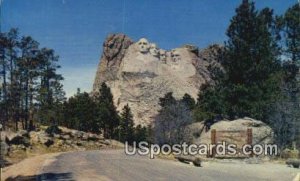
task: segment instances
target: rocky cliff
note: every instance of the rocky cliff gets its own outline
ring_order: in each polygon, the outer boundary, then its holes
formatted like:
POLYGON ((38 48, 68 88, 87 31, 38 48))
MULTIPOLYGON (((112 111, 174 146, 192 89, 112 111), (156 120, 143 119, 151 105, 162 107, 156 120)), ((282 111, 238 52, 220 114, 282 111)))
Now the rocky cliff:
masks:
POLYGON ((121 34, 114 34, 108 36, 103 45, 103 51, 96 75, 93 87, 93 95, 97 93, 102 82, 106 82, 111 89, 114 97, 114 102, 119 112, 127 103, 131 107, 134 117, 135 123, 145 125, 149 124, 153 119, 159 109, 159 98, 163 96, 168 92, 172 92, 175 98, 180 99, 186 93, 190 94, 193 98, 197 98, 198 91, 200 86, 211 81, 210 74, 208 70, 210 66, 214 66, 219 63, 216 60, 221 49, 217 44, 206 49, 200 50, 196 47, 191 45, 187 45, 171 50, 166 50, 160 49, 155 43, 150 43, 147 39, 143 38, 135 42, 125 35, 121 34))

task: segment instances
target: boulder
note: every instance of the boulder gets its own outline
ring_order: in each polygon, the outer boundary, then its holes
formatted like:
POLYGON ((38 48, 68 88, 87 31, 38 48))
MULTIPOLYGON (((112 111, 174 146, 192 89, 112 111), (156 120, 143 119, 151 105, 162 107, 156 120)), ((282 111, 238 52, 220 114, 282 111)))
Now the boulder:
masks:
POLYGON ((83 137, 84 132, 75 130, 71 130, 73 131, 71 133, 72 137, 80 139, 83 137))
POLYGON ((67 140, 71 139, 71 136, 69 135, 61 135, 60 139, 67 140))
POLYGON ((10 145, 23 145, 27 147, 31 145, 30 144, 29 135, 27 131, 20 131, 16 133, 10 132, 6 132, 5 135, 5 139, 6 143, 8 143, 10 145))
POLYGON ((186 163, 191 163, 195 166, 197 167, 201 167, 201 159, 194 156, 188 155, 179 155, 175 156, 176 159, 181 162, 186 163))
POLYGON ((89 134, 87 133, 82 132, 82 136, 81 139, 85 141, 87 141, 89 138, 89 134))
POLYGON ((300 160, 298 159, 290 159, 286 161, 286 164, 294 167, 295 168, 299 168, 300 166, 300 160))
POLYGON ((11 144, 17 145, 22 144, 22 143, 24 139, 24 137, 22 137, 22 136, 18 134, 14 134, 12 137, 8 138, 8 143, 11 144))
POLYGON ((48 147, 54 144, 54 142, 52 138, 48 137, 49 138, 45 138, 41 139, 41 143, 48 147))
POLYGON ((7 131, 0 131, 0 136, 1 140, 4 140, 5 142, 7 135, 7 131))
POLYGON ((57 147, 58 145, 59 147, 64 145, 65 141, 63 140, 58 140, 56 143, 57 147))
POLYGON ((82 141, 77 141, 76 144, 78 146, 83 146, 84 144, 84 142, 82 141))
POLYGON ((103 140, 99 141, 100 143, 106 145, 110 145, 111 143, 111 141, 109 140, 103 140))
POLYGON ((61 131, 61 135, 68 135, 72 136, 72 132, 75 131, 75 130, 60 126, 59 128, 61 131))
POLYGON ((64 142, 68 145, 72 145, 73 143, 73 141, 71 140, 67 140, 64 142))
POLYGON ((62 135, 58 134, 53 134, 53 137, 57 139, 61 139, 62 137, 62 135))
POLYGON ((88 140, 91 141, 96 141, 100 139, 100 137, 96 134, 89 133, 88 136, 88 140))
POLYGON ((2 131, 1 134, 1 140, 5 140, 7 143, 14 139, 16 137, 21 136, 16 133, 11 131, 2 131))
POLYGON ((28 131, 24 130, 21 130, 16 133, 19 135, 25 137, 29 137, 29 135, 28 131))
POLYGON ((40 132, 32 131, 28 133, 30 134, 29 135, 31 143, 38 143, 39 141, 39 136, 40 132))
POLYGON ((39 132, 39 134, 37 134, 38 140, 38 142, 48 147, 54 144, 54 142, 53 138, 49 136, 50 135, 45 132, 39 132))
POLYGON ((235 131, 242 130, 246 131, 249 128, 253 129, 252 130, 253 137, 252 144, 262 144, 273 143, 273 132, 270 126, 261 121, 245 117, 245 118, 233 120, 222 120, 215 123, 211 125, 210 126, 209 128, 202 122, 195 123, 189 126, 190 130, 190 134, 189 136, 192 140, 193 143, 199 144, 201 143, 206 144, 210 144, 211 142, 211 130, 216 129, 214 130, 225 131, 235 131))
POLYGON ((1 143, 1 147, 0 147, 1 149, 0 152, 1 150, 0 155, 1 156, 3 156, 8 155, 9 151, 9 146, 5 141, 1 141, 0 145, 1 143))

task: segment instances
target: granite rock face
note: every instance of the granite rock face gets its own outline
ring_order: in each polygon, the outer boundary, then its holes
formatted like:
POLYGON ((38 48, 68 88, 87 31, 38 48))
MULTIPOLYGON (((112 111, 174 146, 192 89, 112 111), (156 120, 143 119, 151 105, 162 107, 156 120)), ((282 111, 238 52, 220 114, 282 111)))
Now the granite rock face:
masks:
POLYGON ((168 92, 173 92, 174 98, 179 99, 186 93, 190 94, 196 100, 200 85, 211 82, 210 74, 208 68, 216 63, 219 49, 222 49, 217 45, 201 50, 192 45, 187 45, 171 50, 165 50, 158 48, 158 45, 151 43, 145 38, 141 38, 139 41, 135 42, 125 35, 121 34, 114 34, 108 36, 103 45, 103 51, 96 75, 93 87, 93 94, 98 94, 101 83, 104 82, 111 88, 114 98, 114 103, 119 111, 128 103, 134 116, 135 124, 139 124, 146 125, 150 124, 160 108, 158 103, 160 97, 162 97, 168 92))
POLYGON ((116 80, 116 76, 120 66, 120 64, 125 54, 125 53, 130 45, 133 44, 133 41, 129 39, 126 35, 120 34, 114 34, 109 36, 108 36, 103 44, 103 53, 101 57, 101 62, 99 65, 94 83, 93 87, 93 91, 95 90, 99 90, 101 83, 105 81, 111 81, 116 80))

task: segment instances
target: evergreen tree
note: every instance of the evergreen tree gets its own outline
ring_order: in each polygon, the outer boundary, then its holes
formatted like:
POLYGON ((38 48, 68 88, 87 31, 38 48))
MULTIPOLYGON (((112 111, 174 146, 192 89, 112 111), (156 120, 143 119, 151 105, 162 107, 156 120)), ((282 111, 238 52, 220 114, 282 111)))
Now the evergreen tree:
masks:
POLYGON ((189 109, 192 110, 194 109, 195 105, 196 104, 194 99, 188 94, 186 94, 188 93, 184 94, 183 98, 180 100, 185 104, 186 104, 189 109))
POLYGON ((231 23, 227 31, 227 35, 229 38, 226 45, 226 55, 223 65, 226 72, 226 79, 224 82, 224 86, 226 86, 226 101, 230 104, 228 112, 231 117, 238 116, 238 117, 249 116, 266 121, 268 111, 268 107, 272 102, 280 90, 279 87, 280 80, 276 74, 278 74, 280 69, 278 55, 278 50, 276 42, 272 33, 273 13, 270 9, 264 9, 259 13, 255 9, 254 3, 247 0, 244 0, 240 7, 236 11, 237 14, 232 18, 231 23))
POLYGON ((153 127, 151 124, 147 126, 146 129, 146 141, 151 144, 152 142, 152 145, 155 141, 155 136, 153 127))
MULTIPOLYGON (((1 122, 6 123, 9 121, 15 123, 15 129, 19 128, 18 124, 21 120, 23 129, 32 129, 34 120, 48 118, 49 120, 50 116, 45 116, 45 114, 37 115, 37 112, 41 113, 43 110, 54 111, 58 114, 52 113, 58 116, 64 99, 64 93, 60 81, 64 79, 56 71, 61 67, 57 65, 58 57, 55 55, 53 50, 45 48, 39 50, 39 43, 30 36, 26 36, 20 37, 18 30, 14 28, 7 32, 0 34, 0 79, 1 83, 0 90, 1 122)), ((54 115, 53 119, 58 119, 54 115)))
POLYGON ((1 84, 0 88, 1 92, 1 114, 2 112, 1 120, 0 120, 4 128, 5 128, 6 125, 8 121, 8 109, 7 88, 7 75, 8 63, 5 57, 6 53, 7 41, 6 34, 4 33, 0 33, 0 60, 1 68, 0 66, 1 84))
POLYGON ((121 113, 120 120, 120 130, 119 128, 120 134, 120 141, 125 142, 127 141, 131 145, 134 140, 134 127, 133 116, 131 112, 130 108, 127 103, 127 105, 125 105, 121 113))
POLYGON ((198 107, 201 112, 216 115, 227 115, 231 118, 242 117, 247 116, 266 121, 269 114, 269 105, 273 104, 279 96, 280 92, 281 73, 279 57, 279 49, 277 45, 277 40, 278 36, 272 10, 266 8, 261 11, 256 10, 253 2, 247 0, 243 0, 242 4, 236 9, 236 14, 232 19, 227 31, 228 41, 226 40, 224 56, 221 62, 224 69, 224 75, 218 77, 222 79, 217 81, 214 88, 206 88, 199 95, 207 100, 199 100, 198 107))
POLYGON ((140 125, 137 125, 134 130, 134 141, 136 141, 138 143, 142 141, 148 141, 147 128, 140 125))
POLYGON ((117 129, 119 125, 119 117, 113 102, 113 96, 109 87, 103 82, 101 85, 99 92, 101 94, 96 98, 98 103, 98 117, 97 119, 99 123, 100 121, 104 130, 104 136, 107 138, 115 138, 118 136, 117 133, 117 129))
POLYGON ((10 74, 9 75, 9 83, 7 97, 8 101, 7 108, 9 113, 9 119, 15 123, 16 130, 18 126, 20 107, 19 103, 20 97, 20 90, 18 73, 17 60, 18 62, 19 41, 19 33, 17 29, 13 28, 7 33, 6 38, 6 57, 8 63, 9 61, 9 70, 10 74))
POLYGON ((285 83, 289 84, 288 88, 291 99, 294 107, 293 112, 294 122, 294 126, 299 130, 295 130, 298 135, 298 139, 300 142, 300 111, 299 113, 300 107, 300 7, 298 3, 293 6, 287 10, 284 16, 284 32, 286 39, 285 38, 286 46, 286 50, 287 56, 291 61, 288 62, 289 67, 286 72, 290 76, 285 76, 289 78, 285 83))
POLYGON ((38 65, 38 61, 37 56, 39 43, 29 36, 22 37, 22 38, 20 42, 21 56, 19 59, 18 64, 19 69, 18 70, 20 75, 21 91, 22 91, 21 98, 22 96, 21 102, 23 106, 22 111, 22 117, 24 121, 23 127, 24 129, 28 129, 30 128, 29 121, 31 121, 32 116, 33 115, 29 114, 33 112, 33 98, 36 90, 35 88, 38 75, 37 69, 38 65))
POLYGON ((200 88, 198 95, 197 103, 194 110, 193 111, 193 115, 194 119, 196 122, 200 122, 204 120, 214 119, 216 116, 221 115, 226 115, 228 107, 229 107, 228 103, 225 100, 225 96, 224 92, 221 92, 225 89, 219 84, 215 86, 211 86, 207 84, 203 84, 200 88))
POLYGON ((164 97, 160 98, 159 99, 159 104, 161 107, 165 107, 169 105, 175 104, 176 103, 176 99, 173 97, 173 93, 171 92, 167 92, 169 93, 166 93, 164 97))
POLYGON ((299 66, 300 66, 300 7, 298 3, 297 3, 287 10, 285 14, 284 15, 284 31, 286 39, 286 52, 288 57, 295 63, 299 66))
POLYGON ((56 71, 61 67, 57 64, 59 56, 55 55, 54 50, 45 48, 43 48, 38 52, 39 68, 38 67, 40 83, 37 88, 38 94, 37 99, 40 107, 39 114, 43 123, 49 123, 51 115, 55 115, 56 123, 59 121, 59 115, 61 114, 59 110, 63 104, 61 104, 65 99, 65 94, 61 82, 64 78, 56 71))
POLYGON ((171 144, 180 143, 188 140, 185 140, 188 131, 187 126, 193 122, 191 111, 188 106, 187 104, 182 101, 176 101, 176 100, 172 95, 172 93, 168 93, 162 98, 160 98, 160 102, 161 108, 158 114, 155 118, 154 123, 154 137, 156 142, 160 144, 168 143, 171 144))
POLYGON ((288 9, 285 13, 279 20, 279 25, 281 25, 282 34, 284 44, 283 45, 283 65, 284 75, 282 83, 282 92, 284 96, 276 103, 274 107, 274 111, 270 118, 272 121, 272 125, 277 142, 280 148, 283 148, 287 146, 291 146, 293 141, 297 141, 298 145, 300 145, 300 81, 300 74, 299 70, 300 64, 300 9, 299 4, 295 4, 295 5, 288 9))
POLYGON ((86 92, 77 94, 73 97, 70 97, 68 101, 64 103, 64 108, 65 120, 62 124, 70 128, 71 128, 83 131, 90 132, 99 133, 101 129, 101 125, 96 121, 97 119, 97 106, 95 101, 90 97, 88 93, 87 94, 86 92))

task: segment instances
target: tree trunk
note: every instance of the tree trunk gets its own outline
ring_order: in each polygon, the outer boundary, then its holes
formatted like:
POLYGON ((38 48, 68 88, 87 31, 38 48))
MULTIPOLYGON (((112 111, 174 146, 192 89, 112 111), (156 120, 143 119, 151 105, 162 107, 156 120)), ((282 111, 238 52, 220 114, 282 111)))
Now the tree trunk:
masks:
POLYGON ((3 60, 2 66, 3 70, 2 74, 3 72, 3 94, 4 108, 3 123, 2 122, 3 129, 5 129, 7 121, 8 121, 8 112, 7 105, 8 107, 7 102, 7 90, 6 75, 6 67, 4 57, 4 51, 3 49, 3 54, 1 58, 2 62, 3 60))

